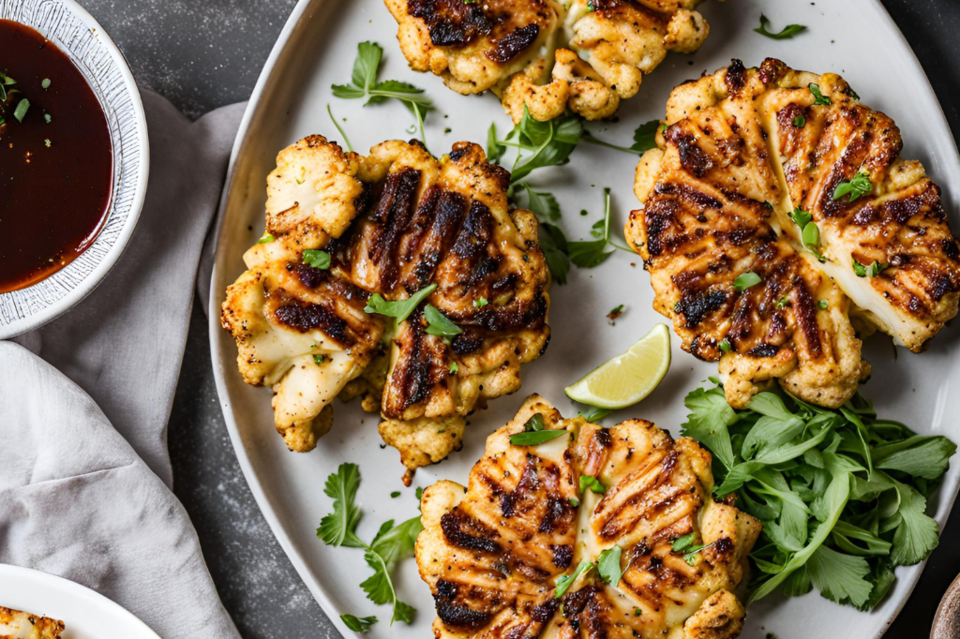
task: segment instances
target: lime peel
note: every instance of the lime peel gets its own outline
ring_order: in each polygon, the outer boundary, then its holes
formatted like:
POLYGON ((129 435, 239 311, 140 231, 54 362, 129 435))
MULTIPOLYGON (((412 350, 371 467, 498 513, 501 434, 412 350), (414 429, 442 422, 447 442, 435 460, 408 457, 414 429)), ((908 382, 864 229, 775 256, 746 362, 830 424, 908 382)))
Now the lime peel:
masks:
POLYGON ((668 371, 671 362, 670 329, 661 322, 623 354, 608 361, 565 389, 566 395, 572 400, 595 407, 614 410, 625 408, 641 401, 657 387, 668 371))

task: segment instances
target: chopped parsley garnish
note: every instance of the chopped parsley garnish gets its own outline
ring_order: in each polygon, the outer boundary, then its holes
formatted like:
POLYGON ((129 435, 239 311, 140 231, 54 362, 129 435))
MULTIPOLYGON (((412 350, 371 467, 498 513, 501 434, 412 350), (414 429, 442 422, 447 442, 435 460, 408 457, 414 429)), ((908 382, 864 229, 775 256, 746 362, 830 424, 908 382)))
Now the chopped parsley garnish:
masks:
POLYGON ((585 411, 578 412, 579 416, 588 422, 595 423, 612 413, 612 410, 596 407, 590 407, 585 411))
POLYGON ((557 438, 567 433, 565 429, 553 430, 545 430, 545 425, 542 413, 535 413, 525 423, 523 432, 512 435, 509 439, 511 444, 519 446, 534 446, 557 438))
POLYGON ((391 575, 399 560, 412 555, 416 538, 423 528, 419 515, 396 525, 390 520, 382 525, 370 543, 363 541, 355 532, 362 514, 355 500, 360 481, 359 469, 355 464, 342 463, 336 472, 328 476, 324 489, 325 494, 333 499, 333 511, 322 518, 316 535, 327 545, 364 549, 364 560, 374 573, 359 585, 370 600, 379 605, 393 605, 391 626, 396 620, 411 624, 417 610, 398 599, 391 575))
POLYGON ((313 356, 313 359, 316 365, 321 365, 325 360, 325 356, 321 354, 317 354, 313 356))
POLYGON ((485 297, 482 296, 472 302, 474 308, 481 308, 487 306, 489 303, 485 297))
MULTIPOLYGON (((896 566, 913 565, 925 559, 938 544, 938 524, 924 512, 957 446, 942 436, 917 436, 900 422, 878 418, 871 403, 858 394, 839 409, 829 409, 809 404, 778 390, 757 393, 743 411, 729 407, 721 385, 711 388, 694 390, 684 399, 689 413, 680 433, 702 443, 714 454, 715 499, 735 494, 737 505, 762 522, 761 538, 749 556, 758 576, 751 584, 750 602, 759 600, 780 588, 788 596, 798 596, 816 587, 825 598, 865 610, 874 609, 894 583, 896 566)), ((692 546, 693 538, 673 546, 691 564, 703 547, 692 546)))
POLYGON ((606 317, 611 320, 615 320, 620 317, 623 313, 625 309, 625 305, 620 304, 609 312, 606 317))
POLYGON ((821 105, 831 105, 832 103, 830 98, 822 94, 819 85, 815 83, 809 83, 808 88, 815 97, 814 106, 821 105))
POLYGON ((571 261, 580 268, 593 268, 601 264, 613 254, 614 250, 607 250, 608 246, 628 251, 630 250, 619 246, 610 241, 611 193, 609 188, 604 188, 604 215, 603 219, 594 224, 591 234, 597 239, 592 240, 568 242, 568 254, 571 261))
POLYGON ((45 122, 49 124, 52 120, 52 118, 50 114, 46 113, 43 115, 45 122))
POLYGON ((776 304, 776 308, 781 309, 785 307, 789 304, 789 300, 788 296, 784 295, 784 296, 780 298, 776 304))
POLYGON ((377 623, 377 617, 371 616, 359 618, 353 615, 347 614, 343 614, 339 617, 349 629, 355 632, 366 633, 373 624, 377 623))
POLYGON ((410 296, 407 300, 397 301, 387 301, 377 292, 370 298, 363 311, 369 314, 378 314, 395 318, 398 325, 405 321, 409 316, 419 305, 424 300, 437 288, 437 284, 431 284, 410 296))
POLYGON ((805 126, 806 120, 803 115, 797 115, 793 121, 793 125, 797 128, 801 128, 805 126))
POLYGON ((396 498, 400 497, 401 493, 400 491, 394 491, 390 493, 390 497, 395 499, 396 498))
POLYGON ((689 534, 679 537, 673 541, 671 547, 674 552, 684 552, 692 545, 696 538, 696 533, 689 533, 689 534))
POLYGON ((25 98, 19 101, 14 111, 14 117, 20 122, 22 122, 28 111, 30 106, 30 102, 25 98))
POLYGON ((719 342, 718 347, 720 351, 724 352, 728 352, 732 350, 732 345, 729 339, 725 338, 719 342))
POLYGON ((751 271, 740 275, 734 280, 733 287, 737 292, 741 292, 762 282, 761 276, 751 271))
POLYGON ((812 221, 812 215, 808 212, 804 211, 797 206, 788 216, 799 226, 801 230, 809 223, 812 221))
POLYGON ((572 574, 560 576, 556 581, 555 599, 560 599, 579 578, 594 568, 595 564, 591 562, 584 560, 577 567, 572 574))
POLYGON ((833 195, 833 200, 835 201, 848 194, 850 195, 849 202, 853 203, 862 196, 866 196, 873 191, 873 184, 870 179, 869 174, 864 171, 860 171, 849 181, 842 182, 837 186, 833 195))
POLYGON ((806 30, 807 26, 796 24, 790 24, 785 27, 779 32, 775 33, 770 31, 770 23, 768 19, 765 15, 761 13, 760 18, 760 27, 753 30, 766 37, 777 40, 789 39, 806 30))
POLYGON ((424 312, 424 316, 428 323, 426 330, 427 333, 432 335, 447 338, 451 338, 464 332, 459 327, 433 306, 428 304, 425 308, 424 312))
POLYGON ((51 142, 49 139, 45 139, 44 142, 46 147, 49 148, 51 147, 51 142))
POLYGON ((363 99, 363 106, 385 102, 390 99, 400 100, 416 117, 422 141, 426 144, 423 128, 423 120, 427 112, 433 109, 432 101, 424 95, 424 91, 407 83, 394 80, 377 81, 383 50, 377 43, 367 41, 358 44, 358 54, 354 64, 350 83, 345 85, 332 85, 333 96, 344 99, 363 99))
POLYGON ((270 243, 276 241, 275 236, 269 233, 265 233, 257 242, 259 244, 270 243))
POLYGON ((817 304, 819 309, 824 310, 825 310, 829 307, 829 303, 827 300, 823 299, 824 300, 819 300, 817 304))
POLYGON ((621 567, 622 548, 616 545, 601 552, 597 561, 597 573, 605 582, 612 586, 618 586, 624 572, 621 567))
POLYGON ((459 367, 457 363, 455 362, 451 362, 448 368, 449 373, 452 375, 457 374, 459 371, 459 367))
POLYGON ((322 250, 307 249, 303 251, 303 263, 315 268, 323 270, 329 269, 331 262, 331 258, 330 254, 322 250))
POLYGON ((879 273, 888 268, 889 264, 876 261, 868 265, 862 264, 853 258, 852 263, 855 274, 859 277, 864 277, 871 278, 876 277, 879 273))
POLYGON ((592 476, 581 475, 579 479, 580 490, 582 494, 588 490, 597 494, 603 494, 606 492, 606 488, 602 484, 596 477, 592 476))
POLYGON ((42 88, 46 90, 47 89, 51 86, 51 80, 48 78, 44 78, 41 83, 42 88))

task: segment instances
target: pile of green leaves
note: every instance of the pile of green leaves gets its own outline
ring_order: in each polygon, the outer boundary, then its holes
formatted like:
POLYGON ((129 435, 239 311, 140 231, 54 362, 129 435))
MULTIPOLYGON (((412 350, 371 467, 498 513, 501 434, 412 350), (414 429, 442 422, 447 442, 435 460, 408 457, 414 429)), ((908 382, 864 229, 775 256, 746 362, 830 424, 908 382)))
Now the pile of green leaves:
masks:
MULTIPOLYGON (((391 576, 398 561, 412 555, 416 538, 423 528, 419 515, 396 525, 392 519, 382 525, 370 543, 365 542, 355 533, 362 514, 355 500, 360 481, 359 467, 351 463, 342 463, 336 472, 328 476, 324 489, 325 494, 334 500, 334 510, 322 518, 316 535, 328 545, 363 549, 364 559, 374 573, 360 584, 369 599, 379 605, 389 604, 393 606, 391 626, 395 620, 412 624, 416 611, 413 607, 399 600, 391 576)), ((359 618, 352 615, 342 615, 341 618, 350 629, 364 632, 377 621, 376 617, 359 618)))
MULTIPOLYGON (((533 119, 525 105, 523 118, 502 140, 498 139, 496 125, 491 125, 488 133, 487 152, 488 160, 499 163, 509 147, 516 149, 508 195, 516 206, 522 204, 536 215, 541 227, 540 244, 553 278, 559 284, 565 284, 571 263, 581 268, 593 268, 605 261, 614 252, 608 247, 621 248, 610 241, 610 225, 611 205, 609 188, 604 190, 604 217, 595 223, 591 232, 595 239, 584 241, 569 241, 557 222, 562 218, 560 205, 553 194, 537 189, 526 180, 537 169, 568 164, 570 156, 582 139, 629 152, 637 151, 603 143, 588 135, 579 116, 568 113, 545 123, 533 119)), ((640 137, 635 146, 649 144, 647 124, 637 130, 640 137)))
POLYGON ((815 586, 825 598, 866 610, 875 608, 895 581, 894 567, 922 562, 938 544, 938 524, 924 512, 957 446, 943 436, 918 436, 900 422, 878 419, 871 403, 859 395, 838 410, 819 408, 780 391, 756 394, 745 411, 731 409, 717 380, 715 388, 693 390, 684 401, 690 413, 681 431, 712 451, 717 498, 735 493, 737 506, 763 522, 763 532, 750 557, 754 568, 750 601, 759 600, 780 587, 785 596, 803 595, 815 586))

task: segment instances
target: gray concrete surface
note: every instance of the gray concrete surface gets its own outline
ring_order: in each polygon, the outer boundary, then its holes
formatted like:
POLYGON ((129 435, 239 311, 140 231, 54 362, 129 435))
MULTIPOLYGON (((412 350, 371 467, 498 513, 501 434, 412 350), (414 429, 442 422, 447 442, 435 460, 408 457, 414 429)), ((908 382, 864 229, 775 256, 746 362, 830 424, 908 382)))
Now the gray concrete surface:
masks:
MULTIPOLYGON (((203 310, 194 306, 189 339, 170 424, 169 438, 175 477, 175 491, 194 520, 211 573, 225 605, 245 639, 337 637, 335 632, 275 541, 244 480, 227 434, 216 398, 203 310)), ((81 0, 122 48, 140 82, 166 96, 193 118, 215 107, 248 98, 263 64, 295 0, 81 0)), ((919 56, 939 96, 956 135, 960 129, 960 39, 960 3, 955 0, 883 0, 919 56)), ((960 508, 954 514, 914 594, 886 636, 891 639, 913 639, 927 636, 939 598, 960 570, 960 545, 951 541, 960 529, 960 508)), ((858 26, 850 25, 852 38, 858 26)))

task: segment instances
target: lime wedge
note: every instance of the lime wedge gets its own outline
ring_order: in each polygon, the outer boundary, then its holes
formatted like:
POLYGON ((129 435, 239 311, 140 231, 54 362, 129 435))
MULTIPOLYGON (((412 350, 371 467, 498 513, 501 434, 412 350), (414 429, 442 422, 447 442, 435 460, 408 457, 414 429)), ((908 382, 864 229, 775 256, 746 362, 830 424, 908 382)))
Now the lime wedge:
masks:
POLYGON ((565 389, 566 395, 575 401, 600 408, 615 410, 631 406, 648 396, 659 384, 667 372, 671 363, 670 330, 665 324, 660 323, 630 348, 628 352, 606 362, 575 383, 565 389))

